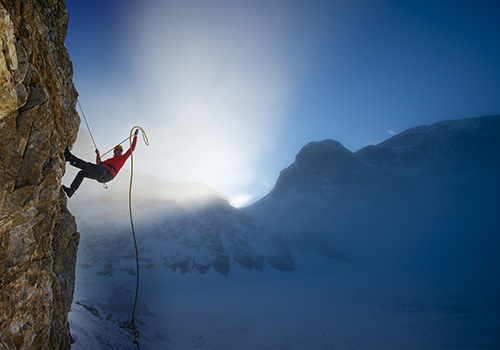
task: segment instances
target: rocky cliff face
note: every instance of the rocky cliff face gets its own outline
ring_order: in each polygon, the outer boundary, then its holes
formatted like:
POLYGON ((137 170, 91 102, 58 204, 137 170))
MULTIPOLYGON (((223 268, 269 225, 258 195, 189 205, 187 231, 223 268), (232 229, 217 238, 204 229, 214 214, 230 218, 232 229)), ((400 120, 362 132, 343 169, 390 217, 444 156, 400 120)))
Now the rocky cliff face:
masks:
POLYGON ((65 170, 64 148, 75 142, 80 121, 75 109, 76 92, 72 83, 72 68, 64 42, 66 35, 68 16, 63 0, 0 0, 0 224, 0 349, 70 349, 70 339, 67 318, 73 296, 76 256, 79 237, 74 218, 66 208, 66 199, 60 188, 60 180, 65 170))

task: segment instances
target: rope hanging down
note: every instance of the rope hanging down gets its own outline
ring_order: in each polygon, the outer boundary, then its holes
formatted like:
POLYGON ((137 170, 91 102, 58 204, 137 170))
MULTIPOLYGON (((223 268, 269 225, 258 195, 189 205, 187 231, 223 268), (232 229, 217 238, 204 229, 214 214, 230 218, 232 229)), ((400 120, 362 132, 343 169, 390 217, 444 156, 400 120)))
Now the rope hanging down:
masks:
MULTIPOLYGON (((135 250, 136 260, 136 290, 134 302, 131 319, 129 326, 132 332, 134 338, 133 342, 137 347, 138 350, 140 350, 139 337, 140 334, 137 328, 135 317, 135 314, 137 305, 139 286, 139 260, 137 242, 134 225, 133 219, 132 208, 132 194, 133 172, 133 156, 132 141, 134 130, 138 129, 142 132, 144 143, 149 147, 149 141, 147 136, 144 130, 139 126, 134 126, 130 132, 130 136, 118 144, 120 145, 128 140, 130 141, 131 159, 131 172, 129 190, 129 211, 131 227, 132 231, 135 250)), ((82 107, 78 99, 76 99, 93 143, 96 150, 98 149, 93 136, 82 107)), ((113 148, 101 156, 104 156, 110 152, 115 148, 113 148)))
POLYGON ((143 129, 139 126, 134 126, 131 130, 129 140, 130 140, 131 160, 131 170, 129 190, 129 210, 131 226, 132 231, 136 257, 136 291, 133 308, 131 319, 129 326, 132 332, 134 338, 133 343, 137 345, 137 349, 140 349, 139 344, 139 333, 135 320, 135 313, 137 304, 139 287, 139 260, 137 244, 136 236, 134 226, 132 211, 132 194, 133 172, 133 159, 132 138, 134 129, 138 129, 142 132, 144 143, 149 147, 149 141, 146 134, 143 129))

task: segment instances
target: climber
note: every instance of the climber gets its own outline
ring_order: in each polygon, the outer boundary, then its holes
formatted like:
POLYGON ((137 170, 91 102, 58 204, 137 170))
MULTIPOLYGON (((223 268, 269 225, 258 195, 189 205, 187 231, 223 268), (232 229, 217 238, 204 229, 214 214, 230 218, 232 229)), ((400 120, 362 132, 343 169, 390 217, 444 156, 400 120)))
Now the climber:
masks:
POLYGON ((67 147, 64 154, 66 161, 69 161, 72 166, 81 169, 69 187, 63 185, 62 188, 69 198, 71 197, 81 184, 84 178, 94 179, 101 183, 106 183, 112 180, 118 173, 128 158, 135 149, 137 141, 137 136, 140 129, 136 129, 131 147, 124 155, 122 145, 117 145, 114 149, 114 156, 107 160, 101 162, 99 151, 96 149, 96 165, 82 160, 73 155, 67 147))

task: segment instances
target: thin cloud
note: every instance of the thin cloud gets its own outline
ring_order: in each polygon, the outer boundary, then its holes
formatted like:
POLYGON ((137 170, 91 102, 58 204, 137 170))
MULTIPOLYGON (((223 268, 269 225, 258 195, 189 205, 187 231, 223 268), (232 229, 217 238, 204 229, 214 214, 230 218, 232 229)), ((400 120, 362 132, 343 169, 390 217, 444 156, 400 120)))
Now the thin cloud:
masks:
POLYGON ((273 144, 276 133, 284 119, 289 80, 282 45, 287 20, 275 11, 266 11, 275 5, 262 2, 263 7, 246 5, 239 2, 211 1, 189 1, 185 2, 153 2, 147 2, 136 11, 135 26, 130 28, 134 67, 140 68, 130 74, 137 76, 136 93, 130 113, 152 127, 148 133, 153 149, 142 155, 150 160, 145 162, 146 170, 172 181, 203 181, 226 195, 241 193, 241 189, 258 180, 255 164, 273 144))

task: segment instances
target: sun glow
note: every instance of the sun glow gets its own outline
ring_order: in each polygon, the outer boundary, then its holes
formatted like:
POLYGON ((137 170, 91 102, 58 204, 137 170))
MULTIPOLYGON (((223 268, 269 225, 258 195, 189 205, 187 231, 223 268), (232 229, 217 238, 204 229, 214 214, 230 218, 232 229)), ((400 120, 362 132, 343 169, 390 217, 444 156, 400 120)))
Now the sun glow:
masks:
POLYGON ((256 162, 272 147, 275 134, 283 120, 289 83, 285 66, 280 56, 280 51, 285 23, 281 18, 269 19, 266 9, 244 8, 242 3, 193 1, 150 6, 146 0, 136 11, 136 27, 130 28, 130 41, 135 44, 131 53, 138 71, 129 73, 138 77, 137 88, 142 100, 135 99, 135 113, 149 120, 150 126, 148 133, 153 144, 144 156, 148 158, 145 171, 158 175, 170 181, 198 181, 207 183, 215 189, 240 204, 249 200, 249 196, 238 194, 252 183, 262 182, 254 171, 256 162), (224 12, 216 11, 219 6, 224 6, 224 12))

